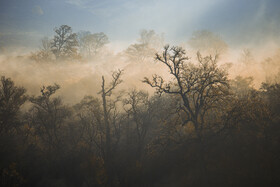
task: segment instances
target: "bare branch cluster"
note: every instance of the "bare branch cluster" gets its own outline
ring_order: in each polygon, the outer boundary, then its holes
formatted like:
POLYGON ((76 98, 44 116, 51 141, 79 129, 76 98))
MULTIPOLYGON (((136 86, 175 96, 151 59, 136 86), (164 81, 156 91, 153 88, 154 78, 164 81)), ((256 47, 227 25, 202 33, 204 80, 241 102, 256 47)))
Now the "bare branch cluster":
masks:
POLYGON ((148 84, 152 87, 156 88, 157 93, 175 94, 181 97, 182 103, 179 108, 185 112, 187 118, 184 124, 191 121, 194 125, 197 132, 202 130, 204 125, 204 118, 208 110, 212 109, 219 106, 223 100, 229 93, 229 86, 226 71, 218 67, 217 62, 217 56, 214 57, 210 56, 203 57, 198 51, 197 56, 197 64, 190 62, 190 58, 186 55, 185 50, 180 47, 171 47, 167 45, 164 48, 162 54, 156 54, 156 60, 167 66, 169 73, 173 76, 173 81, 166 82, 160 75, 153 75, 152 81, 145 76, 143 82, 148 84))

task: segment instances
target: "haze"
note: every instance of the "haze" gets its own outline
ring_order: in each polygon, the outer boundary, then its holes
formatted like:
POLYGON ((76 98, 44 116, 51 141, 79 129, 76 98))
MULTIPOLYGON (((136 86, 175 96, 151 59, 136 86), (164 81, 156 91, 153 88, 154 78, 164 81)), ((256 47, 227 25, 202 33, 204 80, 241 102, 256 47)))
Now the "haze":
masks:
POLYGON ((279 111, 280 103, 280 1, 276 0, 173 0, 1 0, 0 6, 0 186, 137 186, 274 186, 279 186, 280 150, 280 115, 279 111))

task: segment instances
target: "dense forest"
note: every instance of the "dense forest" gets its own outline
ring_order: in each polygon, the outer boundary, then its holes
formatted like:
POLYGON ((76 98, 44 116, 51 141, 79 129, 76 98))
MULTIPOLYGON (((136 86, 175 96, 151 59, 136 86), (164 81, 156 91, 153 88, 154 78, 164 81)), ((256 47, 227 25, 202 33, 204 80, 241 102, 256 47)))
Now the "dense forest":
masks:
POLYGON ((180 46, 165 45, 164 36, 151 30, 143 30, 138 41, 119 53, 110 53, 106 47, 110 39, 103 33, 93 33, 86 31, 74 33, 69 25, 63 25, 54 29, 54 36, 50 39, 44 37, 40 49, 26 56, 1 60, 2 66, 0 88, 0 186, 38 186, 42 187, 61 186, 161 186, 280 186, 280 80, 279 65, 280 57, 276 55, 257 64, 253 54, 249 49, 244 49, 239 59, 239 65, 223 62, 228 46, 221 38, 209 31, 196 31, 188 42, 190 49, 180 46), (81 74, 88 73, 87 69, 92 66, 98 69, 90 82, 85 84, 86 80, 76 81, 72 68, 67 75, 71 77, 71 81, 58 83, 62 79, 64 71, 70 66, 83 68, 81 74), (255 83, 254 77, 246 76, 250 68, 254 74, 257 65, 267 78, 255 83), (22 68, 22 73, 26 78, 13 72, 17 68, 22 68), (78 86, 84 84, 89 87, 93 84, 89 92, 78 86), (231 68, 243 68, 243 74, 234 72, 231 68), (15 68, 10 65, 13 61, 20 61, 15 68), (53 84, 44 85, 49 78, 53 84), (24 65, 29 66, 28 70, 24 69, 24 65), (67 86, 63 92, 58 92, 67 86))

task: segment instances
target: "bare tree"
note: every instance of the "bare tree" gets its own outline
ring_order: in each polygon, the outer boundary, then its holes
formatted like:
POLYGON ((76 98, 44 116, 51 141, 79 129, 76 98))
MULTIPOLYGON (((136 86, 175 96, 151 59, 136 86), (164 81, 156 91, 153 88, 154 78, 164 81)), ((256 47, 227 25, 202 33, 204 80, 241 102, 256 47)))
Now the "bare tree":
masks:
POLYGON ((193 125, 195 134, 199 144, 199 167, 201 171, 200 180, 201 178, 201 185, 207 184, 207 174, 205 150, 205 138, 204 133, 208 130, 220 131, 223 128, 218 125, 210 126, 211 124, 205 120, 208 113, 211 118, 211 112, 215 109, 221 109, 226 98, 225 98, 229 93, 229 85, 226 72, 217 66, 217 54, 214 58, 211 56, 203 57, 197 52, 197 58, 198 64, 191 63, 186 55, 185 50, 180 47, 171 47, 165 46, 162 54, 156 54, 156 60, 166 66, 174 81, 167 82, 160 76, 154 75, 152 81, 145 77, 144 82, 148 84, 152 87, 156 88, 157 92, 161 94, 163 93, 176 95, 180 97, 181 101, 179 104, 178 110, 184 114, 182 125, 188 124, 189 123, 193 125))
POLYGON ((194 64, 190 62, 185 62, 190 59, 185 54, 185 50, 179 47, 173 47, 165 46, 162 55, 156 53, 156 60, 166 66, 172 76, 174 81, 167 82, 160 76, 154 75, 152 81, 145 77, 144 82, 155 88, 158 93, 174 94, 180 96, 182 103, 179 108, 186 116, 186 118, 182 125, 191 122, 195 128, 196 136, 202 141, 202 133, 205 127, 205 117, 208 111, 215 108, 220 107, 223 100, 229 93, 229 86, 226 71, 221 69, 217 66, 217 56, 213 57, 210 56, 206 57, 202 57, 199 52, 197 55, 198 64, 194 64))
POLYGON ((105 137, 102 114, 101 106, 101 102, 98 99, 91 96, 85 96, 80 103, 74 106, 77 112, 77 116, 79 120, 80 129, 81 131, 79 137, 81 138, 77 141, 80 141, 85 142, 88 147, 89 152, 95 152, 100 156, 104 158, 105 157, 104 146, 104 141, 105 137))
POLYGON ((110 111, 115 108, 114 102, 112 106, 109 106, 107 101, 107 97, 110 97, 113 91, 118 85, 122 83, 121 76, 123 72, 122 70, 119 70, 112 73, 112 81, 110 82, 108 87, 106 87, 105 79, 102 75, 102 80, 101 91, 98 93, 101 94, 102 100, 104 118, 105 132, 105 139, 106 137, 105 146, 105 156, 104 160, 105 164, 105 167, 107 171, 108 179, 108 180, 109 185, 112 181, 112 175, 113 177, 112 170, 112 145, 112 141, 111 130, 112 126, 110 125, 115 125, 114 120, 114 115, 112 120, 110 120, 110 111))
POLYGON ((145 139, 150 125, 152 120, 152 115, 151 108, 148 96, 148 95, 149 94, 142 91, 138 91, 134 90, 129 93, 128 94, 128 98, 124 99, 124 102, 123 100, 125 110, 129 117, 130 115, 131 117, 133 122, 135 123, 136 127, 135 126, 137 141, 137 154, 138 158, 141 158, 144 147, 145 139))

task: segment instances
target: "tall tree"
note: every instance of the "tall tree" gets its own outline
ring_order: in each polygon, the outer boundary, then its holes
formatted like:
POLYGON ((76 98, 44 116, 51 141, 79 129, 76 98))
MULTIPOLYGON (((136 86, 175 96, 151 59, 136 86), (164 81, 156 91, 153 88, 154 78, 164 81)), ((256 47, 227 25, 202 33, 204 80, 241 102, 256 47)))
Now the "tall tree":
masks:
POLYGON ((160 75, 154 75, 152 81, 145 77, 144 82, 148 84, 152 87, 156 88, 157 92, 160 93, 171 94, 179 97, 181 101, 178 104, 178 110, 183 114, 184 120, 182 125, 191 124, 194 128, 194 132, 199 144, 199 162, 201 185, 207 184, 207 173, 205 149, 206 132, 215 133, 224 128, 216 123, 210 124, 211 115, 213 117, 213 111, 217 109, 221 110, 226 100, 226 98, 229 94, 229 85, 226 71, 218 67, 217 62, 217 56, 213 57, 209 56, 203 57, 197 52, 197 64, 191 63, 186 55, 185 50, 180 47, 169 47, 168 45, 164 47, 162 54, 156 54, 156 60, 166 66, 173 79, 173 81, 166 82, 160 75))
POLYGON ((26 90, 24 88, 15 86, 13 81, 9 78, 5 78, 4 76, 1 77, 0 88, 0 134, 3 132, 7 132, 15 128, 17 124, 18 116, 19 111, 21 106, 26 102, 27 97, 25 94, 26 90))
POLYGON ((133 44, 128 47, 125 51, 125 53, 129 58, 130 61, 139 62, 143 62, 148 59, 152 58, 155 53, 163 46, 163 39, 164 41, 163 35, 160 35, 156 34, 154 30, 142 30, 140 33, 140 38, 138 39, 138 43, 133 44))
POLYGON ((111 95, 113 91, 118 85, 122 83, 121 76, 123 71, 121 70, 112 73, 112 81, 110 82, 108 87, 106 87, 105 80, 104 76, 102 76, 102 84, 100 93, 102 98, 103 112, 104 116, 105 134, 106 141, 105 144, 105 159, 104 157, 105 167, 107 172, 108 178, 108 184, 111 185, 113 174, 113 164, 112 162, 113 160, 112 155, 113 157, 112 150, 112 134, 111 136, 112 131, 111 129, 114 124, 114 120, 109 120, 111 119, 110 115, 110 111, 114 108, 111 107, 115 107, 114 105, 108 106, 108 104, 107 97, 111 96, 111 95))
POLYGON ((78 48, 77 50, 78 44, 77 35, 76 33, 72 33, 72 29, 70 26, 66 25, 62 25, 58 28, 55 28, 54 30, 56 34, 54 37, 52 42, 51 43, 51 47, 53 52, 56 57, 56 59, 62 59, 77 58, 78 56, 78 48))
POLYGON ((89 150, 92 151, 97 152, 98 155, 104 158, 105 155, 103 141, 105 139, 104 130, 102 111, 101 107, 102 107, 100 100, 91 96, 85 96, 80 103, 75 105, 74 107, 77 112, 77 116, 79 120, 79 122, 78 122, 81 127, 81 135, 79 136, 83 137, 83 141, 87 144, 89 150))
POLYGON ((130 115, 134 124, 135 122, 135 128, 137 140, 137 152, 136 152, 138 159, 141 159, 148 130, 150 128, 152 119, 151 104, 148 97, 148 93, 142 92, 144 91, 138 91, 134 90, 129 93, 128 94, 128 98, 124 99, 123 104, 124 102, 124 108, 129 117, 130 115))
POLYGON ((144 82, 157 89, 158 93, 162 93, 178 95, 181 99, 182 103, 181 109, 187 117, 184 124, 191 122, 194 126, 197 137, 200 139, 202 138, 202 133, 205 127, 205 119, 207 112, 214 108, 221 106, 221 103, 228 94, 229 86, 226 72, 217 66, 217 60, 216 55, 213 59, 211 56, 203 57, 198 52, 197 55, 198 65, 190 62, 185 62, 190 59, 185 54, 185 50, 179 47, 173 47, 165 46, 162 55, 156 53, 156 60, 167 67, 174 81, 167 82, 160 76, 154 75, 152 81, 145 77, 144 82))
POLYGON ((81 53, 85 56, 87 57, 91 57, 99 52, 101 48, 109 42, 107 35, 102 32, 98 33, 93 33, 93 34, 88 31, 83 31, 78 33, 78 39, 81 53))
POLYGON ((25 146, 24 139, 21 135, 23 124, 21 119, 20 110, 21 106, 26 102, 27 97, 25 94, 26 90, 22 87, 17 87, 11 79, 6 77, 2 76, 0 82, 0 174, 0 186, 19 186, 24 184, 24 179, 22 176, 22 172, 20 172, 17 166, 18 164, 18 158, 20 158, 19 154, 22 150, 21 148, 25 146))
POLYGON ((30 100, 33 105, 28 114, 27 119, 28 124, 35 129, 36 135, 40 138, 41 144, 45 146, 48 151, 53 150, 59 150, 63 142, 63 131, 65 123, 64 123, 67 118, 70 114, 70 110, 64 105, 59 97, 52 98, 53 94, 61 87, 59 85, 55 84, 56 85, 44 87, 41 90, 41 95, 36 97, 31 97, 30 100))

